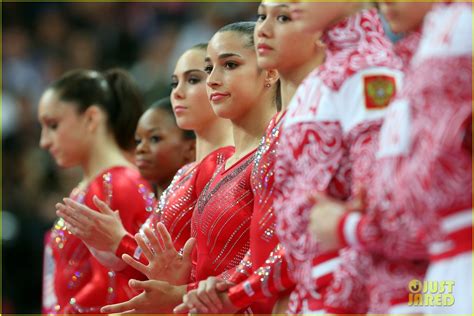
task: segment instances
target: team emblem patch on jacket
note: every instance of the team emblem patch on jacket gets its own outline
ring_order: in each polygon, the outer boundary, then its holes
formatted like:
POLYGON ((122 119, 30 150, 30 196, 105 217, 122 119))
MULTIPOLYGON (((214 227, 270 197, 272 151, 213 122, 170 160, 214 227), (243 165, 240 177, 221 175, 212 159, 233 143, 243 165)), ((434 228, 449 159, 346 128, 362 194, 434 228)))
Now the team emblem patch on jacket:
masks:
POLYGON ((396 93, 396 85, 395 78, 390 76, 384 75, 373 75, 369 76, 364 76, 364 86, 365 104, 367 109, 382 109, 388 106, 393 97, 396 93))

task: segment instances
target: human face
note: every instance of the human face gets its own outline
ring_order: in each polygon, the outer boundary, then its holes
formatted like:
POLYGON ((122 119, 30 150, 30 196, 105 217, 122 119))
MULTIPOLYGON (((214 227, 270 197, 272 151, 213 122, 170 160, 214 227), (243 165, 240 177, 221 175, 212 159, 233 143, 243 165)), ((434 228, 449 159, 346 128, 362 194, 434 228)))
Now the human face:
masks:
POLYGON ((135 157, 136 164, 144 178, 151 182, 161 186, 166 185, 171 181, 175 173, 187 162, 185 158, 190 156, 183 152, 188 148, 185 144, 186 141, 183 137, 183 131, 177 127, 171 114, 161 109, 148 109, 141 117, 138 123, 135 135, 136 145, 135 157))
POLYGON ((300 32, 293 21, 290 16, 290 7, 286 4, 267 3, 264 0, 258 9, 258 18, 255 30, 255 40, 257 52, 257 58, 259 67, 266 69, 276 69, 283 74, 296 69, 315 57, 317 36, 307 32, 300 32))
POLYGON ((414 31, 420 27, 426 14, 431 10, 433 3, 426 3, 422 2, 418 3, 402 2, 384 2, 380 4, 380 10, 385 17, 394 33, 404 33, 414 31))
POLYGON ((323 32, 333 24, 347 16, 354 11, 357 10, 360 4, 354 3, 334 3, 326 2, 322 3, 318 2, 302 1, 303 2, 296 1, 289 4, 291 17, 294 21, 300 31, 307 32, 323 32))
POLYGON ((41 125, 41 129, 40 147, 49 151, 52 156, 60 167, 66 168, 80 165, 85 163, 88 155, 90 139, 90 134, 87 125, 87 117, 83 114, 79 114, 74 103, 61 101, 53 90, 49 89, 43 95, 40 100, 38 111, 38 118, 41 125))
POLYGON ((231 31, 216 33, 208 44, 208 53, 206 59, 206 71, 209 75, 207 81, 207 93, 210 101, 215 113, 220 117, 232 120, 238 119, 250 111, 250 109, 260 103, 265 92, 265 72, 260 70, 257 65, 256 54, 254 46, 248 43, 249 39, 245 35, 231 31))
POLYGON ((186 52, 180 57, 176 65, 172 79, 172 86, 171 101, 175 115, 177 124, 180 128, 188 130, 199 130, 208 125, 209 122, 217 118, 213 111, 206 94, 206 81, 207 75, 204 71, 204 61, 206 52, 204 50, 194 49, 186 52))

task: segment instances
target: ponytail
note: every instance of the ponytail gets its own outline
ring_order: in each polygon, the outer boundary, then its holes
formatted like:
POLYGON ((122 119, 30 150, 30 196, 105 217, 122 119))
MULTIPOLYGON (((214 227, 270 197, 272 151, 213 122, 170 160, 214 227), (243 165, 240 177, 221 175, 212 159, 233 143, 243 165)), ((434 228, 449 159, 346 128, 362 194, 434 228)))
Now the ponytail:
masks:
POLYGON ((85 112, 90 106, 94 105, 98 106, 106 113, 108 127, 112 132, 117 143, 123 150, 134 149, 134 134, 139 118, 143 111, 143 102, 141 93, 131 77, 125 71, 118 69, 111 69, 102 74, 100 72, 80 69, 71 71, 67 73, 62 77, 51 85, 50 89, 54 90, 60 100, 75 103, 77 109, 79 113, 85 112))
POLYGON ((107 81, 111 91, 114 106, 111 107, 109 113, 109 125, 119 146, 123 149, 126 150, 135 148, 134 136, 137 124, 140 117, 143 112, 143 98, 136 84, 130 75, 125 71, 117 68, 109 70, 104 73, 105 78, 107 81))

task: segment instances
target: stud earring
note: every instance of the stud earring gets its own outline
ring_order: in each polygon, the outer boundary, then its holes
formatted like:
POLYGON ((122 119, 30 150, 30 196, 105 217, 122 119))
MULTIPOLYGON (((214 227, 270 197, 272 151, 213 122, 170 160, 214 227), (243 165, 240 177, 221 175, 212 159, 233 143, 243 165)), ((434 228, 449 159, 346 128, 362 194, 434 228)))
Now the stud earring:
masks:
POLYGON ((271 84, 270 83, 266 83, 265 86, 266 88, 270 88, 271 86, 271 84))

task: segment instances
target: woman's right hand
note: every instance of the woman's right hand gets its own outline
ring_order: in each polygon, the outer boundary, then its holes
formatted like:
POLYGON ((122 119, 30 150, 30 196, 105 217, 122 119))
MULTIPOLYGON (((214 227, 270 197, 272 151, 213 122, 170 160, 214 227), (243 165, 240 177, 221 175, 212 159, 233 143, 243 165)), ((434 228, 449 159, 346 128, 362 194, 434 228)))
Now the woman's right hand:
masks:
POLYGON ((88 246, 101 251, 106 251, 115 254, 121 240, 127 233, 121 221, 118 211, 112 211, 108 205, 94 195, 93 200, 99 211, 98 212, 69 198, 64 198, 64 204, 60 203, 56 204, 56 214, 65 220, 67 229, 74 235, 79 238, 88 246))

